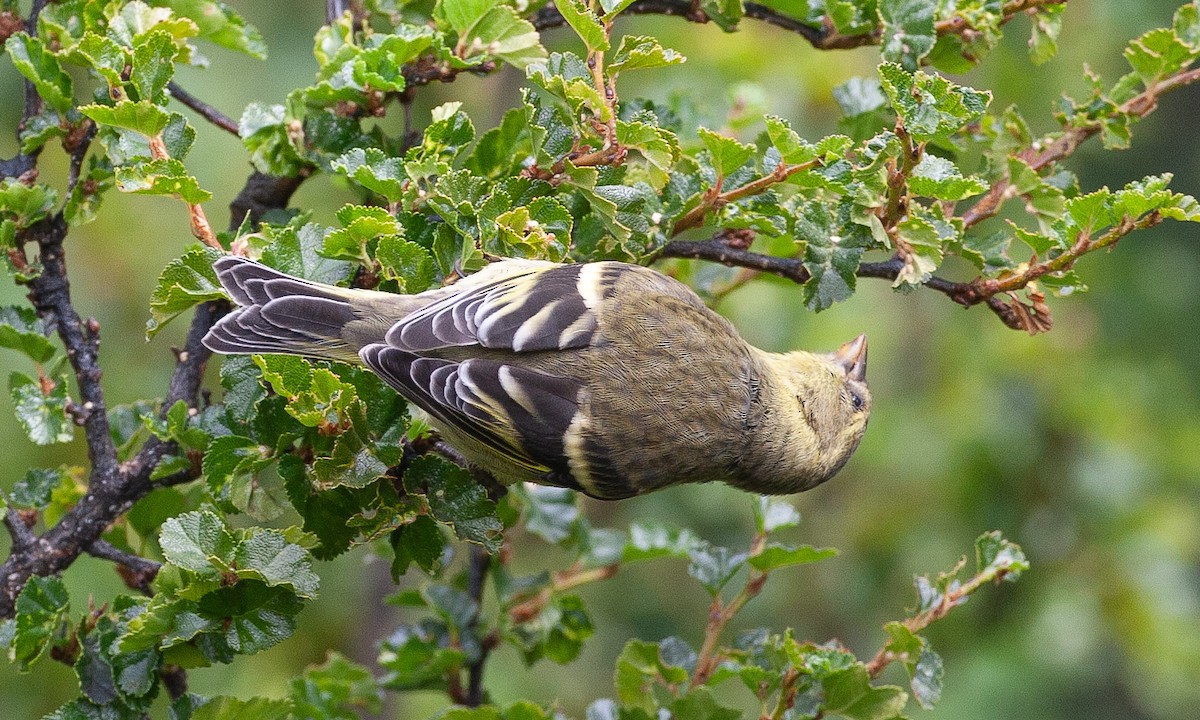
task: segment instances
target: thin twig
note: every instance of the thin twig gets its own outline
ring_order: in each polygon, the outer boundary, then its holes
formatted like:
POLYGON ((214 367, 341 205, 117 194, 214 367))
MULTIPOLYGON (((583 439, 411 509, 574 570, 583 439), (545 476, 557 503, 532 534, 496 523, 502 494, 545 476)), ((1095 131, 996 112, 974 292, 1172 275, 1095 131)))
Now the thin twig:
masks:
POLYGON ((32 545, 37 539, 16 508, 9 507, 4 515, 3 522, 11 537, 13 551, 21 551, 32 545))
POLYGON ((162 564, 124 551, 103 540, 96 540, 87 547, 86 552, 91 556, 111 561, 117 564, 118 570, 126 584, 133 589, 137 589, 148 595, 152 593, 151 584, 161 568, 162 564))
POLYGON ((167 84, 170 95, 186 106, 217 127, 239 137, 238 123, 214 107, 205 103, 185 90, 176 81, 172 81, 167 84))

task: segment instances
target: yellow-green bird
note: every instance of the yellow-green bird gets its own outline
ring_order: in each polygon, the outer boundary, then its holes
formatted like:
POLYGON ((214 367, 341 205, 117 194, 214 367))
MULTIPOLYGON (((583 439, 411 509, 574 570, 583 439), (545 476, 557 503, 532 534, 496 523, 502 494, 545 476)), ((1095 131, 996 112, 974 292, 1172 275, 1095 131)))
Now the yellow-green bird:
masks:
POLYGON ((219 279, 239 307, 211 329, 203 343, 218 353, 281 353, 364 364, 430 418, 430 423, 469 461, 506 483, 525 481, 575 489, 602 500, 625 498, 680 483, 720 481, 757 493, 782 494, 807 490, 834 476, 857 448, 867 424, 871 403, 866 381, 867 342, 864 335, 827 354, 798 351, 778 355, 749 346, 728 321, 709 309, 689 287, 650 268, 617 262, 567 264, 511 259, 496 262, 450 286, 410 295, 341 288, 292 277, 245 258, 228 256, 214 263, 219 279))

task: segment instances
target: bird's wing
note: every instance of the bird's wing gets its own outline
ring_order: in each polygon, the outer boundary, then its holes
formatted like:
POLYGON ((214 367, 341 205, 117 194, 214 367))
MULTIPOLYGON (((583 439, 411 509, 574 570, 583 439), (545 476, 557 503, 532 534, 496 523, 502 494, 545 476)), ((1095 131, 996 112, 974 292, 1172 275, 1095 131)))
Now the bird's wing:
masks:
POLYGON ((597 327, 595 311, 624 266, 614 263, 525 266, 516 268, 516 272, 500 273, 498 279, 482 284, 478 283, 409 315, 392 327, 387 334, 385 344, 416 353, 425 353, 447 347, 475 345, 491 349, 505 349, 517 352, 584 348, 591 342, 597 327))
POLYGON ((550 482, 577 488, 568 446, 572 423, 577 424, 583 386, 578 380, 535 370, 520 362, 478 357, 460 361, 428 356, 448 348, 473 346, 519 353, 584 349, 598 338, 597 308, 626 266, 614 262, 576 265, 526 264, 490 268, 492 278, 468 278, 469 284, 461 290, 405 317, 390 328, 384 342, 367 346, 359 353, 364 363, 448 429, 452 429, 550 482))

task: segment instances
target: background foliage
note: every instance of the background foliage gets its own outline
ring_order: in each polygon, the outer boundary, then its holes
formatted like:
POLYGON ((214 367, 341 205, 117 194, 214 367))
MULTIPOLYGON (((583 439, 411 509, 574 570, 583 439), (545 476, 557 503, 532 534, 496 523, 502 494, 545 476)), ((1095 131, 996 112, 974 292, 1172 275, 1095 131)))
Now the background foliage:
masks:
MULTIPOLYGON (((1052 301, 1056 328, 1033 338, 1007 329, 982 308, 965 312, 925 289, 896 295, 882 282, 861 280, 853 298, 817 315, 800 309, 814 297, 790 281, 767 279, 739 286, 718 301, 753 343, 772 349, 832 347, 864 329, 872 338, 871 380, 876 410, 864 444, 848 468, 829 485, 793 499, 805 522, 784 539, 840 548, 838 558, 778 573, 732 623, 731 633, 763 626, 820 641, 835 637, 865 660, 885 641, 882 624, 903 615, 912 575, 951 566, 982 530, 996 528, 1020 543, 1036 568, 1020 583, 980 595, 927 632, 948 667, 941 701, 922 717, 1188 717, 1197 700, 1200 635, 1196 480, 1200 471, 1195 313, 1198 255, 1190 224, 1166 224, 1128 237, 1110 257, 1086 257, 1079 267, 1089 293, 1052 301)), ((686 96, 699 123, 756 136, 763 112, 786 118, 802 138, 843 131, 833 89, 853 76, 874 76, 879 52, 873 48, 819 52, 793 34, 745 20, 735 35, 673 18, 638 16, 617 20, 618 31, 654 36, 689 58, 685 65, 621 76, 621 98, 686 96)), ((162 393, 170 370, 168 347, 183 344, 184 323, 167 324, 148 347, 141 339, 159 271, 190 243, 186 208, 174 199, 112 192, 95 222, 73 229, 68 241, 76 306, 104 328, 104 384, 110 407, 162 393)), ((570 665, 542 661, 529 671, 511 646, 494 653, 485 682, 497 703, 557 701, 576 718, 595 697, 614 697, 613 670, 626 639, 677 636, 699 647, 710 603, 680 559, 625 566, 613 579, 578 588, 596 630, 570 665)), ((289 697, 289 680, 334 650, 375 668, 375 641, 421 613, 378 603, 391 589, 388 557, 359 548, 335 560, 314 562, 321 592, 296 616, 296 635, 263 652, 189 673, 190 690, 202 695, 289 697)), ((1020 17, 979 67, 953 81, 994 92, 993 111, 1017 103, 1037 134, 1054 129, 1060 90, 1080 99, 1091 90, 1080 71, 1084 62, 1110 82, 1126 71, 1125 44, 1146 30, 1170 24, 1173 2, 1067 4, 1059 55, 1037 67, 1027 59, 1028 21, 1020 17)), ((178 69, 179 85, 237 118, 250 103, 273 103, 314 82, 311 36, 325 14, 319 3, 242 3, 237 8, 261 33, 270 58, 262 62, 204 43, 211 69, 178 69)), ((1187 88, 1161 98, 1159 108, 1134 128, 1131 149, 1105 153, 1094 139, 1067 162, 1085 191, 1173 171, 1175 192, 1200 191, 1190 124, 1197 93, 1187 88)), ((711 544, 745 548, 756 531, 752 499, 727 487, 679 488, 617 504, 583 503, 592 527, 627 528, 636 520, 685 527, 711 544)), ((444 101, 460 101, 478 132, 497 126, 527 81, 507 67, 488 77, 460 74, 453 84, 432 83, 415 94, 412 115, 419 128, 444 101)), ((242 143, 174 104, 198 129, 186 169, 214 196, 207 209, 228 205, 249 172, 242 143)), ((44 660, 31 675, 18 675, 15 664, 0 670, 0 693, 14 717, 35 717, 77 696, 76 672, 44 660)), ((0 484, 14 500, 46 487, 24 469, 86 464, 82 443, 36 447, 10 413, 5 415, 7 464, 0 484)), ((75 613, 128 592, 108 562, 84 556, 63 579, 75 613)), ((292 202, 326 226, 354 225, 334 211, 359 196, 344 182, 320 178, 302 186, 292 202)), ((569 566, 571 556, 523 532, 515 532, 512 570, 518 574, 569 566)), ((167 560, 203 575, 213 567, 169 540, 212 521, 202 510, 163 526, 167 560)), ((440 691, 389 694, 390 714, 428 716, 446 704, 440 691)), ((140 511, 146 523, 196 506, 204 490, 196 487, 182 500, 152 497, 140 511)), ((720 292, 738 273, 706 263, 687 270, 701 287, 720 292)), ((543 35, 550 49, 581 52, 579 39, 564 27, 543 35)), ((288 541, 270 532, 228 541, 227 552, 288 541)), ((41 161, 45 180, 66 178, 67 159, 49 150, 41 161)), ((20 78, 7 63, 0 75, 0 98, 21 98, 20 78)), ((315 593, 303 567, 293 566, 286 585, 298 597, 315 593)), ((251 564, 237 564, 264 592, 278 585, 251 564)), ((4 102, 0 124, 12 128, 20 118, 20 102, 4 102)), ((396 111, 378 122, 389 133, 401 132, 404 119, 396 111)), ((0 134, 0 158, 19 151, 13 133, 0 134)), ((29 373, 29 361, 8 352, 4 368, 29 373)), ((21 305, 23 290, 5 284, 6 303, 21 305)), ((74 502, 67 482, 50 508, 74 502)), ((958 280, 972 277, 966 264, 945 269, 958 280)), ((152 95, 163 90, 148 76, 138 85, 152 95)), ((884 679, 905 685, 904 672, 892 667, 884 679)), ((401 581, 402 589, 420 584, 414 568, 401 581)), ((39 426, 53 440, 71 428, 39 426)), ((334 661, 330 676, 354 677, 334 661)), ((97 643, 116 632, 100 628, 97 643)))

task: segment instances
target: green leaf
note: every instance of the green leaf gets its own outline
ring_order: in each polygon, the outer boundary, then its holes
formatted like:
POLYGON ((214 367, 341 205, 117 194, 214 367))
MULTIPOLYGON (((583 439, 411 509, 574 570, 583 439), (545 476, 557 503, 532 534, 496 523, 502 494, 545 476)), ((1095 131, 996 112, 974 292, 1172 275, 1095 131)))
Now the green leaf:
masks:
POLYGON ((751 566, 762 571, 768 571, 784 567, 815 562, 834 557, 839 553, 833 548, 817 548, 807 545, 793 547, 776 543, 770 543, 759 554, 749 557, 748 561, 751 566))
POLYGON ((863 253, 872 242, 869 229, 849 221, 849 206, 844 202, 836 208, 837 217, 832 216, 826 203, 810 202, 802 207, 795 221, 795 231, 797 238, 805 242, 804 266, 812 276, 804 286, 805 305, 815 311, 823 310, 852 296, 856 285, 856 273, 863 253))
POLYGON ((1197 51, 1182 42, 1171 28, 1160 28, 1150 31, 1129 43, 1124 52, 1126 58, 1144 84, 1149 87, 1164 77, 1176 73, 1183 67, 1190 64, 1197 56, 1197 51))
POLYGON ((419 293, 431 287, 435 279, 436 271, 433 258, 426 249, 397 235, 390 235, 380 238, 374 259, 379 263, 381 277, 397 282, 399 291, 405 293, 419 293))
POLYGON ((911 214, 897 225, 897 237, 907 245, 908 251, 904 258, 904 264, 893 285, 899 287, 905 284, 918 285, 927 281, 943 260, 943 238, 937 226, 921 216, 911 214))
POLYGON ((680 156, 680 150, 677 138, 670 130, 641 122, 625 122, 617 120, 617 139, 619 143, 640 155, 643 163, 638 164, 635 156, 629 160, 633 168, 642 167, 652 188, 660 189, 666 185, 671 171, 680 156))
POLYGON ((122 88, 124 83, 123 73, 130 62, 130 51, 108 37, 89 30, 82 37, 70 50, 66 57, 69 61, 90 67, 108 82, 110 88, 122 88))
POLYGON ((909 179, 909 189, 915 195, 934 198, 938 200, 957 201, 985 192, 990 186, 984 181, 974 176, 964 177, 954 163, 943 158, 925 153, 909 179))
POLYGON ((200 36, 220 46, 247 54, 258 59, 267 59, 267 46, 259 31, 248 23, 225 3, 212 0, 165 0, 165 4, 173 10, 176 15, 189 19, 195 23, 198 28, 200 36))
POLYGON ((800 138, 787 121, 777 117, 768 115, 764 119, 768 136, 772 144, 779 152, 781 160, 786 164, 795 165, 806 163, 814 160, 817 156, 817 149, 800 138))
POLYGON ((315 223, 306 223, 298 229, 292 226, 282 227, 264 226, 260 231, 270 242, 263 250, 260 261, 285 273, 328 284, 339 284, 349 280, 353 266, 349 262, 328 258, 321 254, 327 235, 327 229, 315 223))
POLYGON ((410 564, 415 563, 425 572, 432 575, 441 565, 445 550, 445 539, 436 521, 430 515, 417 515, 412 522, 402 525, 392 532, 389 539, 394 555, 391 569, 393 580, 397 581, 407 570, 410 564))
POLYGON ((622 561, 627 562, 668 557, 689 558, 692 549, 702 545, 702 541, 686 529, 673 529, 662 526, 650 526, 634 523, 630 528, 629 540, 624 550, 622 561))
POLYGON ((411 492, 422 492, 422 484, 432 513, 437 520, 451 526, 459 538, 480 544, 492 551, 499 549, 500 538, 499 533, 504 528, 497 516, 495 503, 488 498, 486 490, 472 479, 465 470, 437 457, 425 456, 413 461, 405 474, 405 486, 411 492))
POLYGON ((1017 580, 1021 573, 1029 569, 1029 563, 1021 548, 1003 537, 999 531, 991 531, 980 536, 976 541, 976 556, 977 572, 990 579, 994 578, 1012 582, 1017 580))
POLYGON ((79 111, 96 122, 97 124, 132 130, 148 137, 155 137, 164 129, 170 117, 169 113, 149 100, 134 101, 122 100, 111 106, 95 104, 80 106, 79 111))
POLYGON ((319 587, 319 578, 312 569, 312 557, 303 547, 287 541, 279 530, 257 529, 246 539, 240 543, 234 555, 236 570, 239 577, 260 580, 269 586, 282 586, 290 589, 302 598, 314 598, 319 587))
POLYGON ((907 70, 914 71, 919 67, 922 59, 932 50, 937 39, 934 24, 935 0, 879 0, 878 12, 883 24, 882 31, 881 54, 885 60, 898 63, 907 70))
POLYGON ((93 155, 88 157, 88 167, 81 175, 68 198, 63 211, 65 220, 72 226, 79 226, 95 220, 105 192, 115 185, 115 175, 109 159, 93 155))
MULTIPOLYGON (((46 217, 57 201, 57 193, 53 188, 37 183, 28 185, 15 178, 4 178, 0 183, 0 216, 10 216, 15 222, 15 227, 25 228, 46 217)), ((4 245, 12 245, 11 240, 4 245)))
POLYGON ((383 694, 370 670, 364 666, 353 662, 336 652, 331 652, 324 664, 306 669, 303 675, 292 679, 290 686, 290 696, 293 706, 294 717, 302 718, 350 720, 360 717, 359 711, 364 709, 367 713, 378 714, 382 710, 383 694))
POLYGON ((227 696, 216 696, 208 700, 192 713, 191 720, 289 720, 294 717, 292 703, 286 700, 277 700, 260 697, 244 700, 227 696))
POLYGON ((825 699, 824 706, 827 712, 853 720, 889 720, 899 717, 907 702, 907 695, 901 688, 894 686, 872 686, 863 663, 855 663, 849 667, 835 671, 822 678, 821 682, 825 699))
POLYGON ((401 628, 381 644, 379 664, 387 671, 380 684, 392 690, 445 689, 447 673, 460 667, 465 659, 463 650, 441 644, 432 634, 423 628, 401 628))
MULTIPOLYGON (((272 462, 273 456, 272 449, 261 445, 253 439, 232 435, 213 438, 205 451, 203 462, 203 473, 214 497, 221 497, 236 477, 244 475, 252 476, 272 462)), ((259 385, 255 379, 254 384, 259 385)))
POLYGON ((57 57, 43 45, 39 39, 21 31, 10 36, 4 46, 15 68, 33 84, 38 94, 49 105, 61 113, 66 113, 73 105, 73 85, 71 77, 63 70, 57 57))
POLYGON ((539 36, 533 25, 519 16, 513 8, 483 0, 443 0, 434 13, 443 17, 458 35, 456 55, 468 64, 478 64, 490 56, 498 57, 522 70, 532 62, 546 57, 546 50, 541 46, 539 36))
POLYGON ((1032 30, 1029 42, 1029 55, 1032 62, 1036 65, 1044 64, 1057 54, 1057 42, 1062 26, 1063 13, 1066 5, 1044 5, 1038 8, 1038 12, 1032 16, 1032 30))
POLYGON ((991 93, 953 84, 938 75, 931 75, 922 71, 908 72, 899 65, 885 61, 879 68, 881 83, 891 105, 915 140, 923 142, 933 139, 946 138, 982 117, 991 99, 991 93))
POLYGON ((211 264, 223 254, 210 247, 197 244, 181 257, 170 262, 164 269, 151 296, 150 303, 151 318, 147 323, 147 338, 152 337, 169 321, 193 306, 206 301, 222 299, 226 296, 217 279, 211 264))
POLYGON ((174 74, 175 67, 174 62, 178 49, 171 35, 166 30, 159 30, 148 34, 134 48, 130 81, 137 90, 140 100, 161 103, 165 101, 165 89, 174 74))
POLYGON ((725 547, 703 543, 692 548, 689 553, 688 573, 702 584, 713 597, 717 596, 725 585, 746 565, 748 553, 736 553, 725 547))
POLYGON ((125 165, 116 168, 116 184, 118 189, 123 192, 143 194, 177 196, 189 204, 199 204, 211 199, 211 193, 201 188, 195 177, 189 175, 186 168, 181 161, 172 158, 146 161, 132 165, 125 165))
POLYGON ((55 355, 55 347, 46 336, 43 322, 32 308, 15 306, 0 306, 0 346, 16 350, 24 354, 37 363, 46 363, 55 355))
POLYGON ((686 57, 674 50, 662 47, 657 38, 649 36, 637 36, 627 35, 623 36, 616 52, 608 63, 607 68, 610 77, 615 77, 622 72, 638 69, 650 69, 686 63, 686 57))
POLYGON ((743 0, 701 0, 700 7, 706 16, 726 32, 731 32, 736 29, 737 25, 744 13, 743 0))
POLYGON ((554 545, 562 542, 573 535, 580 519, 580 511, 576 493, 568 489, 545 486, 529 486, 522 488, 519 492, 522 501, 525 529, 554 545))
POLYGON ((9 386, 15 413, 18 421, 30 439, 36 444, 45 445, 72 441, 74 434, 74 422, 65 414, 68 399, 66 374, 62 375, 56 381, 46 378, 46 386, 20 372, 12 372, 10 376, 9 386))
POLYGON ((11 657, 22 671, 26 671, 40 659, 62 629, 63 622, 67 615, 69 598, 63 581, 57 576, 41 576, 33 575, 26 583, 17 597, 15 604, 15 629, 10 648, 11 657))
POLYGON ((229 570, 234 561, 237 542, 220 517, 208 510, 189 512, 166 521, 162 527, 159 543, 167 560, 178 567, 195 572, 203 576, 213 576, 229 570))
POLYGON ((670 706, 671 711, 670 716, 677 720, 737 720, 743 717, 743 713, 738 709, 719 705, 713 696, 710 688, 702 686, 691 689, 683 696, 674 700, 670 706))
POLYGON ((608 37, 600 20, 590 8, 590 2, 586 0, 557 0, 555 6, 566 22, 583 41, 590 52, 605 51, 610 49, 608 37))
POLYGON ((741 143, 734 139, 720 134, 706 128, 700 127, 698 131, 699 136, 709 152, 713 166, 719 177, 727 177, 749 160, 754 155, 754 146, 741 143))
POLYGON ((400 158, 388 157, 383 151, 376 148, 354 148, 330 163, 333 169, 342 172, 365 188, 382 196, 392 203, 398 202, 403 196, 404 183, 407 179, 400 158))
POLYGON ((44 509, 50 504, 52 493, 65 479, 64 474, 61 469, 29 468, 23 478, 17 481, 9 494, 8 499, 13 506, 35 509, 44 509))
POLYGON ((800 514, 789 501, 779 498, 765 495, 760 497, 754 507, 754 511, 757 531, 761 533, 771 533, 779 529, 799 526, 801 519, 800 514))

